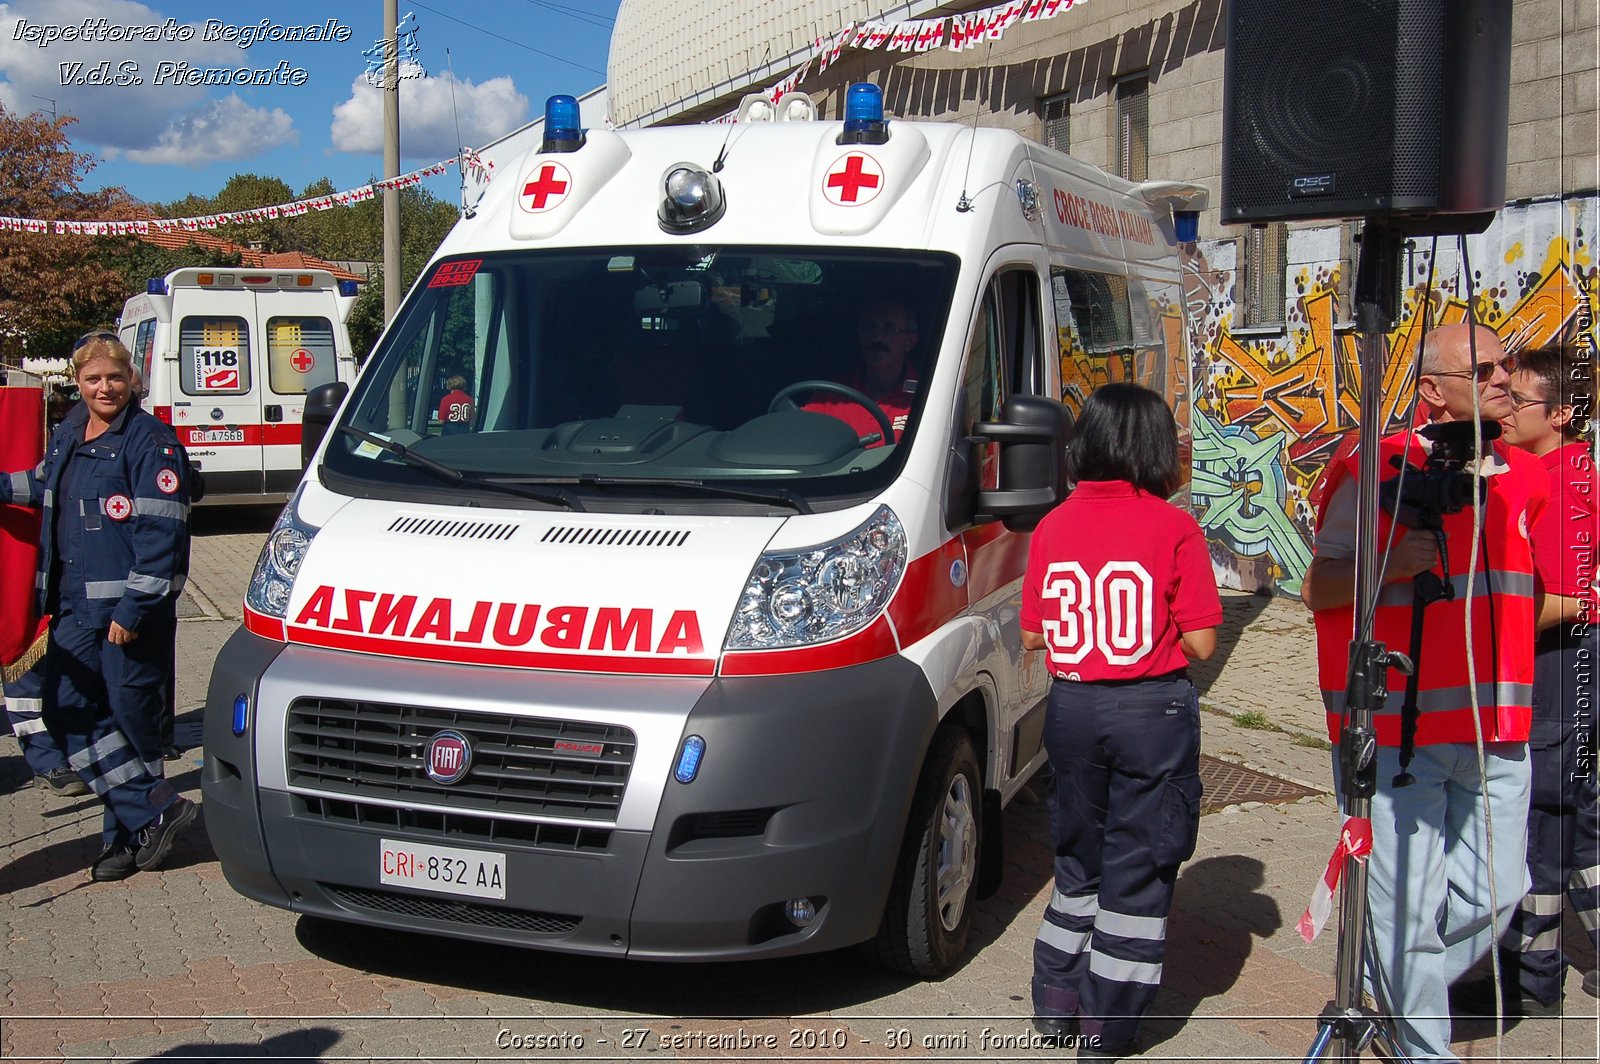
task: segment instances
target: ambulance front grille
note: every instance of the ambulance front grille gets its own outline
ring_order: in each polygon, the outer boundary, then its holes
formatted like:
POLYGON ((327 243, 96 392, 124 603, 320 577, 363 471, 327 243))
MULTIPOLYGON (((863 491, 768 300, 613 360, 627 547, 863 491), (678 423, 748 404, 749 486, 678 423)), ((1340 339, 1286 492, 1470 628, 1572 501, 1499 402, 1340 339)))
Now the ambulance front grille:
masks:
POLYGON ((393 521, 387 531, 398 534, 499 541, 509 540, 521 526, 514 524, 429 517, 401 516, 393 521))
POLYGON ((692 531, 685 529, 658 529, 557 526, 549 529, 541 538, 541 543, 565 545, 633 547, 657 547, 674 548, 684 546, 692 531))
POLYGON ((628 728, 589 723, 343 699, 308 697, 293 701, 287 719, 287 766, 290 787, 359 799, 379 799, 450 811, 605 822, 615 821, 636 753, 636 737, 628 728), (440 784, 426 774, 424 760, 430 738, 447 728, 464 736, 472 748, 467 774, 454 784, 440 784))
POLYGON ((535 934, 568 934, 582 923, 578 916, 508 909, 473 902, 440 900, 395 892, 357 889, 321 883, 324 890, 345 905, 372 911, 444 922, 469 924, 535 934))

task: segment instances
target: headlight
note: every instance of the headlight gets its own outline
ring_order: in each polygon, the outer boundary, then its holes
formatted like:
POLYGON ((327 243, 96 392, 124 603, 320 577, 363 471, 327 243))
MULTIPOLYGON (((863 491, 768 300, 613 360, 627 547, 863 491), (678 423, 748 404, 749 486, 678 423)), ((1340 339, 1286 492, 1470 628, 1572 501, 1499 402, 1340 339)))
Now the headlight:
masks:
POLYGON ((296 514, 300 494, 298 490, 283 510, 263 546, 246 594, 246 605, 258 614, 279 618, 285 618, 294 581, 317 529, 301 522, 296 514))
POLYGON ((856 633, 876 619, 893 594, 906 567, 907 541, 900 521, 888 507, 880 507, 865 524, 839 540, 798 551, 765 552, 758 560, 743 591, 725 641, 724 650, 760 650, 800 646, 828 641, 856 633))

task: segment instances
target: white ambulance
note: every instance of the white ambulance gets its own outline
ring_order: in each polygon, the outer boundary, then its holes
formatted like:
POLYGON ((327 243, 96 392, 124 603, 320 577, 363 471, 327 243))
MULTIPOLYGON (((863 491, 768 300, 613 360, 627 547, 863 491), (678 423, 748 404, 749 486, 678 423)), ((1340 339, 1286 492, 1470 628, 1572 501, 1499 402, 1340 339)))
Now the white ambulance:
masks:
POLYGON ((679 960, 770 957, 865 943, 891 967, 931 978, 962 957, 976 897, 999 879, 1001 810, 1043 762, 1044 660, 1021 650, 1017 616, 1030 527, 1064 492, 1060 462, 1071 419, 1059 397, 1134 375, 1161 387, 1187 378, 1175 221, 1189 233, 1205 190, 1178 184, 1132 185, 1006 131, 893 120, 855 99, 851 122, 783 121, 581 134, 557 112, 545 143, 491 185, 480 208, 452 231, 390 325, 355 388, 313 395, 309 417, 329 426, 304 481, 270 535, 248 593, 244 623, 217 659, 206 708, 205 821, 227 878, 240 893, 275 906, 357 923, 578 953, 679 960), (868 392, 862 342, 887 331, 910 343, 893 397, 868 392), (465 425, 446 419, 453 390, 471 397, 465 425))
POLYGON ((326 269, 286 271, 204 267, 179 269, 162 278, 151 278, 147 292, 127 300, 118 324, 118 336, 131 352, 148 388, 145 408, 172 426, 206 480, 205 504, 281 502, 288 498, 303 474, 301 423, 307 394, 321 384, 354 382, 356 366, 345 325, 356 294, 356 282, 338 280, 326 269))

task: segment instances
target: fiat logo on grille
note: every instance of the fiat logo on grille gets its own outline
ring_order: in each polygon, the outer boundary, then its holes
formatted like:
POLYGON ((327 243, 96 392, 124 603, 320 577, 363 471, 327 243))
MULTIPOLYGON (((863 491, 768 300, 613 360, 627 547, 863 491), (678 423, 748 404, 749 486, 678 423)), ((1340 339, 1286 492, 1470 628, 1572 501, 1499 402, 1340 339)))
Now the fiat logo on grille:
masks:
POLYGON ((465 736, 455 731, 441 731, 433 736, 428 743, 425 752, 425 771, 430 778, 441 784, 452 784, 462 779, 470 768, 472 756, 471 746, 465 736))

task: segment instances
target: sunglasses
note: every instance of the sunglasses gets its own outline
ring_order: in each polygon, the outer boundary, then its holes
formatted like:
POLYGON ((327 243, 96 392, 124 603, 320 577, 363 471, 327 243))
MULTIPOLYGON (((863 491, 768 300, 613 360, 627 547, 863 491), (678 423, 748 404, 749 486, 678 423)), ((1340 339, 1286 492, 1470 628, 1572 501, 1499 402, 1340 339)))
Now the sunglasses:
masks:
POLYGON ((117 335, 107 330, 96 330, 79 337, 72 346, 72 351, 76 352, 90 342, 97 339, 118 340, 117 335))
POLYGON ((1508 376, 1518 368, 1518 361, 1515 355, 1508 355, 1497 361, 1478 362, 1473 369, 1450 371, 1438 371, 1421 374, 1421 376, 1442 377, 1459 377, 1474 378, 1477 383, 1487 383, 1493 379, 1496 369, 1504 369, 1508 376))

